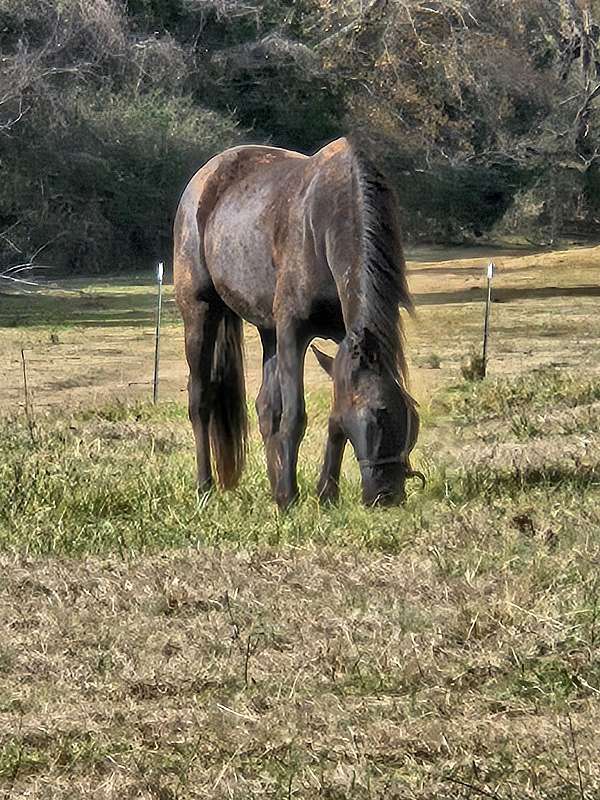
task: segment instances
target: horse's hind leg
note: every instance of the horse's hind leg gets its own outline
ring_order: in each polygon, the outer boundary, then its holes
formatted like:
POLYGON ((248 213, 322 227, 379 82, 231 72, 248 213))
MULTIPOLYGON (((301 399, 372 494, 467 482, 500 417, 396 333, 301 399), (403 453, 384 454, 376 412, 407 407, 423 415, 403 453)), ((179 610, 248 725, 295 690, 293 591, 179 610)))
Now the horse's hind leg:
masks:
POLYGON ((297 474, 297 463, 299 450, 306 426, 306 418, 303 377, 304 362, 307 341, 301 336, 299 326, 287 320, 277 327, 277 374, 281 396, 281 417, 276 438, 276 464, 278 472, 275 490, 275 500, 281 508, 285 508, 295 501, 298 495, 297 474))
POLYGON ((198 492, 203 493, 209 490, 213 483, 210 456, 209 428, 213 399, 213 394, 211 382, 211 372, 214 348, 218 328, 222 313, 222 307, 204 302, 198 302, 191 306, 187 306, 184 316, 185 342, 185 351, 189 369, 188 392, 188 410, 195 440, 196 452, 198 492))

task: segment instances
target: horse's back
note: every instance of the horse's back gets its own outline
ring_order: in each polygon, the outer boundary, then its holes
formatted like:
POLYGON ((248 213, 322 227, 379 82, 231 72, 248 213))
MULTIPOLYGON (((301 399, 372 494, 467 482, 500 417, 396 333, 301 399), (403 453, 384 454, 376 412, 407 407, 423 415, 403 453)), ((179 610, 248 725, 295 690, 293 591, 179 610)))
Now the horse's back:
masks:
POLYGON ((213 157, 196 172, 188 183, 180 199, 176 219, 176 228, 191 215, 195 217, 198 212, 203 216, 208 215, 220 197, 232 184, 247 177, 254 171, 265 168, 272 164, 286 160, 307 160, 307 156, 296 152, 280 148, 256 145, 244 145, 228 149, 213 157))

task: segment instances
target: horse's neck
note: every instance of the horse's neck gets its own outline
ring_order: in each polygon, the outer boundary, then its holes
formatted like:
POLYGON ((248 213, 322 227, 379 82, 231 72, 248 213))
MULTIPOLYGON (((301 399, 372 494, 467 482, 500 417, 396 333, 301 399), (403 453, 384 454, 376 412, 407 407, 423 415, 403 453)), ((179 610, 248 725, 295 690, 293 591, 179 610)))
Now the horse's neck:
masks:
POLYGON ((351 269, 345 280, 346 297, 342 304, 346 309, 345 319, 347 334, 358 333, 367 328, 375 332, 378 328, 377 316, 371 299, 373 295, 374 288, 369 282, 369 277, 364 266, 360 264, 351 269))

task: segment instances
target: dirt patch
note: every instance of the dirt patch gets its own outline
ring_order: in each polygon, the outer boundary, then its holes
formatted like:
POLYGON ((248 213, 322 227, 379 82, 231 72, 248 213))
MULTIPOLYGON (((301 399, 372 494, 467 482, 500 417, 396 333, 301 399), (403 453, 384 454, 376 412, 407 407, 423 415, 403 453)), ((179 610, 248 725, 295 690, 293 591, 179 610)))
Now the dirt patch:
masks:
MULTIPOLYGON (((114 400, 135 400, 151 396, 154 348, 153 286, 137 282, 129 287, 121 283, 83 289, 79 280, 76 291, 57 296, 3 299, 0 324, 5 323, 3 357, 0 363, 0 406, 5 409, 23 407, 23 385, 20 349, 25 347, 31 395, 36 408, 88 406, 114 400), (84 317, 90 308, 94 309, 93 321, 84 317)), ((495 299, 491 370, 516 372, 559 359, 568 367, 586 360, 595 367, 598 363, 597 271, 600 264, 600 248, 578 248, 570 251, 506 257, 496 256, 495 299), (589 331, 581 337, 584 323, 589 331)), ((452 261, 409 264, 409 283, 419 306, 416 321, 407 323, 409 338, 407 345, 413 368, 413 389, 422 401, 437 387, 457 377, 461 360, 472 348, 480 348, 485 257, 452 261), (428 370, 424 362, 434 354, 440 358, 440 369, 428 370)), ((171 287, 166 287, 164 327, 161 346, 161 398, 185 400, 187 369, 183 353, 182 328, 171 295, 171 287)), ((247 381, 250 398, 257 394, 261 378, 260 342, 254 328, 246 328, 247 381)), ((309 351, 306 362, 305 379, 308 390, 322 388, 329 383, 309 351)), ((327 342, 324 349, 334 353, 335 348, 327 342)))

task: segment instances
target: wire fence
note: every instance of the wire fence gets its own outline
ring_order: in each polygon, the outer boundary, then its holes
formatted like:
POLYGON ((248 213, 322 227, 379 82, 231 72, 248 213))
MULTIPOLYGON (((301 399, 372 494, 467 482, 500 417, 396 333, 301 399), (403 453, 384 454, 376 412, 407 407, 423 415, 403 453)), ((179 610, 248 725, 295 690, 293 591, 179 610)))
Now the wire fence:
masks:
MULTIPOLYGON (((103 339, 107 332, 95 333, 93 338, 88 335, 68 332, 65 336, 69 341, 48 343, 37 342, 14 347, 0 369, 0 394, 3 406, 24 408, 27 402, 25 384, 27 380, 30 403, 38 409, 86 404, 93 405, 114 400, 122 402, 140 399, 152 400, 154 383, 153 376, 155 338, 153 333, 136 335, 135 340, 124 332, 120 335, 110 334, 110 346, 98 346, 97 339, 103 339)), ((182 352, 174 353, 172 344, 164 348, 161 357, 160 390, 161 399, 173 399, 186 390, 186 370, 182 352)), ((180 331, 163 331, 163 336, 174 336, 179 345, 182 338, 180 331)))
MULTIPOLYGON (((80 279, 54 283, 41 279, 21 285, 18 291, 0 282, 0 411, 65 409, 152 400, 186 402, 187 372, 183 341, 183 325, 168 281, 162 296, 162 322, 157 326, 158 286, 152 276, 101 278, 96 282, 80 279), (155 389, 155 369, 160 381, 155 389), (157 329, 160 333, 160 350, 156 338, 157 329)), ((585 291, 573 295, 554 289, 561 296, 563 324, 570 320, 574 336, 554 337, 556 322, 555 307, 544 295, 537 298, 521 288, 528 307, 510 302, 491 312, 493 263, 488 261, 484 270, 481 266, 465 269, 456 299, 448 290, 449 282, 458 278, 450 273, 441 276, 446 294, 420 294, 419 321, 409 337, 410 370, 425 387, 437 386, 440 364, 447 375, 462 376, 466 356, 473 352, 472 377, 483 377, 491 357, 492 374, 527 370, 548 364, 567 367, 577 365, 597 341, 591 308, 597 300, 585 291)), ((261 383, 260 343, 255 329, 246 327, 246 371, 250 402, 261 383)), ((304 382, 307 390, 329 385, 309 352, 304 382)), ((493 296, 510 291, 500 285, 493 296)), ((430 269, 436 280, 441 268, 430 269)), ((416 281, 423 270, 415 269, 416 281)))
MULTIPOLYGON (((12 310, 12 317, 6 318, 10 312, 0 313, 0 324, 14 324, 13 334, 6 337, 8 344, 0 361, 0 397, 2 406, 33 412, 54 408, 72 408, 138 400, 182 399, 187 385, 187 368, 184 357, 182 325, 169 287, 163 292, 163 265, 159 263, 155 280, 139 279, 126 282, 118 278, 112 283, 104 278, 96 285, 77 287, 77 280, 60 284, 43 279, 9 279, 20 283, 21 292, 10 294, 5 305, 12 310)), ((489 331, 489 319, 491 274, 488 270, 488 286, 484 359, 489 331)), ((248 332, 246 349, 253 349, 254 332, 248 332)), ((249 374, 250 383, 260 381, 260 375, 249 374)))
MULTIPOLYGON (((30 408, 38 412, 54 409, 101 406, 117 402, 186 400, 188 370, 184 352, 183 324, 176 306, 171 285, 166 282, 160 295, 158 281, 147 275, 109 278, 101 277, 97 283, 86 280, 50 281, 43 278, 28 279, 16 288, 12 279, 8 291, 0 280, 0 324, 2 344, 0 351, 0 411, 5 412, 30 408), (159 321, 159 298, 162 313, 159 321)), ((254 329, 246 329, 247 379, 251 392, 259 386, 261 375, 258 335, 254 329)))
POLYGON ((101 284, 90 289, 74 289, 70 281, 61 285, 30 281, 6 293, 0 284, 0 324, 4 329, 4 344, 0 358, 0 405, 3 410, 32 408, 39 410, 158 398, 159 385, 161 399, 181 398, 187 383, 187 369, 184 358, 182 326, 170 291, 162 298, 163 308, 162 325, 157 322, 157 286, 147 281, 134 284, 116 283, 112 287, 103 279, 101 284), (159 371, 157 338, 160 334, 160 367, 159 371))

